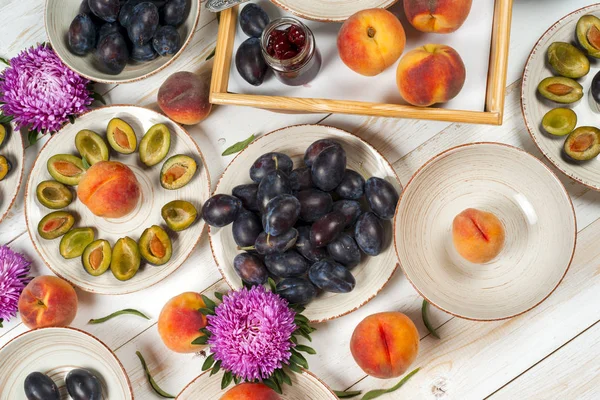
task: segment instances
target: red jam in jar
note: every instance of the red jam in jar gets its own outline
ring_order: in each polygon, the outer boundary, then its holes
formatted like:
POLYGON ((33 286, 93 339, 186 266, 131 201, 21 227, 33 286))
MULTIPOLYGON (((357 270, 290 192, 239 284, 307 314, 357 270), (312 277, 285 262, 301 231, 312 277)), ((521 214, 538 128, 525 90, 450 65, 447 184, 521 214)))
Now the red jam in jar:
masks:
POLYGON ((314 79, 320 70, 322 60, 315 43, 314 37, 310 29, 300 21, 294 18, 286 17, 272 21, 265 29, 261 39, 262 51, 266 62, 272 69, 277 78, 285 84, 292 86, 304 85, 314 79))

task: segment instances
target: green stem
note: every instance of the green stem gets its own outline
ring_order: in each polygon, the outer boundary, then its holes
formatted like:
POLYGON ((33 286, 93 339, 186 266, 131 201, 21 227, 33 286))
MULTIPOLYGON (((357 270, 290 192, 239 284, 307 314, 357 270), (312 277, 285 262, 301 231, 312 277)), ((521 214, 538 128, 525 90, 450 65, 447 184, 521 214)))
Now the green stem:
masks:
POLYGON ((148 379, 151 386, 156 393, 160 396, 164 398, 174 398, 176 397, 166 392, 160 388, 153 378, 150 373, 147 365, 142 355, 139 351, 136 351, 136 355, 137 355, 140 361, 148 379))
POLYGON ((87 322, 90 324, 98 324, 103 323, 111 319, 121 315, 127 315, 125 314, 134 315, 147 319, 145 320, 150 320, 150 318, 141 312, 137 310, 133 309, 124 309, 119 311, 118 311, 111 314, 107 316, 97 319, 91 319, 87 322))
POLYGON ((430 322, 428 316, 428 310, 429 304, 427 300, 423 300, 422 309, 422 318, 425 326, 432 336, 438 339, 440 339, 440 337, 430 322))

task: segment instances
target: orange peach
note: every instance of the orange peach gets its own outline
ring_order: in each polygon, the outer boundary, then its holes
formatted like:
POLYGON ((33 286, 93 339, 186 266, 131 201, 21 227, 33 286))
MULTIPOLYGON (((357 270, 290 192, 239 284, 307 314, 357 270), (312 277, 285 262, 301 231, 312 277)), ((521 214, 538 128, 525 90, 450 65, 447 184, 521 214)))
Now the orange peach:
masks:
POLYGON ((442 33, 450 33, 455 31, 460 28, 467 18, 471 10, 472 0, 404 0, 404 8, 406 16, 411 25, 418 30, 423 32, 442 33))
POLYGON ((168 116, 177 122, 186 125, 193 125, 198 123, 208 117, 212 106, 209 101, 210 83, 210 75, 206 74, 198 76, 190 72, 181 71, 173 74, 162 84, 158 92, 158 104, 161 110, 168 116))
POLYGON ((134 173, 129 167, 119 162, 113 161, 103 161, 95 164, 88 169, 80 182, 77 190, 77 194, 79 198, 93 214, 101 217, 112 218, 119 218, 125 216, 135 209, 141 194, 140 186, 134 173))
POLYGON ((502 222, 492 213, 470 208, 465 210, 456 216, 453 222, 452 231, 454 245, 459 254, 468 261, 479 264, 488 262, 497 257, 504 245, 505 239, 505 231, 502 222))
POLYGON ((264 384, 258 383, 242 383, 227 391, 219 400, 281 400, 280 396, 273 390, 264 384))
POLYGON ((18 308, 22 321, 28 328, 32 329, 44 327, 59 327, 69 325, 74 319, 76 315, 78 306, 78 300, 77 295, 74 289, 69 283, 62 279, 55 276, 38 276, 29 282, 21 294, 18 304, 18 308))
POLYGON ((338 34, 337 45, 340 57, 349 68, 358 73, 367 76, 374 76, 380 73, 397 61, 404 50, 406 38, 403 26, 395 15, 384 9, 377 8, 359 11, 344 22, 338 34))
POLYGON ((206 347, 205 345, 193 345, 192 342, 203 334, 199 330, 205 327, 207 322, 205 316, 197 310, 206 306, 200 294, 193 292, 185 292, 169 300, 163 308, 159 316, 158 323, 158 328, 159 334, 163 342, 170 350, 180 353, 194 353, 206 347))
POLYGON ((459 54, 452 48, 445 45, 428 44, 422 47, 417 48, 405 54, 398 65, 397 72, 397 84, 401 95, 408 103, 418 106, 429 106, 433 104, 446 102, 458 95, 464 84, 466 76, 465 66, 459 54))
POLYGON ((416 327, 409 317, 399 312, 384 312, 369 316, 359 323, 355 329, 351 338, 350 347, 354 359, 364 372, 373 377, 384 379, 397 377, 403 374, 415 360, 418 354, 420 337, 416 327))

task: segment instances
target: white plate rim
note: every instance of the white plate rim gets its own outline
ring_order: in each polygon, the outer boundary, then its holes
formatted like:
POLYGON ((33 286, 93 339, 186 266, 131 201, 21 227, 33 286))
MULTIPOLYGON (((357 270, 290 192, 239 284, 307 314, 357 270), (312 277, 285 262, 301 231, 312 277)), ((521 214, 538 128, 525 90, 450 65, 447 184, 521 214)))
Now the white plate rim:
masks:
MULTIPOLYGON (((201 239, 207 226, 201 217, 197 223, 204 224, 198 237, 195 243, 190 249, 187 255, 182 261, 180 265, 175 268, 161 279, 144 287, 136 289, 129 289, 116 293, 106 293, 77 285, 67 278, 55 271, 39 249, 33 238, 34 233, 29 229, 29 217, 26 206, 28 197, 32 195, 30 191, 30 184, 33 178, 27 179, 24 198, 24 212, 28 234, 33 245, 36 251, 45 264, 54 274, 68 282, 72 285, 86 292, 102 295, 122 295, 129 294, 144 290, 157 284, 171 275, 176 271, 187 261, 194 251, 201 239)), ((167 116, 161 113, 146 107, 127 104, 112 104, 110 105, 91 109, 79 115, 78 117, 91 113, 95 111, 110 108, 118 108, 123 107, 143 109, 149 111, 169 120, 180 128, 190 139, 194 143, 199 154, 203 166, 206 170, 208 190, 207 193, 211 193, 211 179, 209 169, 203 154, 198 144, 185 128, 181 125, 172 120, 167 116)), ((69 124, 65 125, 50 138, 39 151, 33 164, 32 163, 32 170, 38 161, 40 155, 47 145, 65 129, 69 124)))
MULTIPOLYGON (((23 140, 22 135, 20 131, 16 129, 14 124, 10 122, 10 132, 8 132, 8 140, 13 140, 13 136, 20 142, 20 146, 21 156, 19 160, 20 164, 18 182, 12 196, 12 198, 6 210, 0 217, 0 223, 5 219, 9 212, 12 208, 19 194, 23 179, 24 172, 25 156, 25 149, 23 140)), ((3 145, 6 146, 6 143, 3 145)))
POLYGON ((575 174, 569 172, 563 167, 561 162, 557 161, 549 154, 544 150, 538 141, 537 136, 528 118, 527 111, 526 112, 528 101, 525 94, 525 87, 528 83, 530 64, 539 51, 541 46, 542 41, 551 38, 554 30, 575 14, 591 11, 600 11, 600 3, 595 3, 575 10, 564 16, 549 27, 540 37, 532 49, 527 59, 523 72, 521 84, 521 97, 520 95, 521 110, 527 130, 535 145, 548 161, 565 175, 588 188, 596 191, 600 191, 600 182, 595 184, 586 181, 575 174))
POLYGON ((569 270, 575 254, 578 234, 577 229, 577 218, 573 203, 564 185, 553 171, 539 159, 522 149, 505 143, 480 141, 460 145, 452 147, 434 156, 426 162, 413 174, 402 193, 398 204, 400 205, 407 190, 415 178, 427 167, 449 153, 454 152, 466 147, 472 147, 482 145, 489 145, 500 146, 515 150, 527 156, 545 168, 559 185, 562 189, 562 193, 570 205, 573 217, 574 224, 572 253, 569 261, 562 276, 553 289, 542 299, 538 303, 523 311, 512 315, 499 318, 492 318, 488 319, 480 318, 475 318, 457 314, 442 307, 433 302, 422 293, 413 282, 402 266, 402 261, 399 254, 396 230, 396 223, 400 210, 400 206, 397 207, 393 220, 394 226, 394 247, 403 273, 412 286, 419 294, 426 301, 440 310, 453 316, 470 321, 483 322, 490 322, 506 320, 519 316, 528 312, 540 305, 559 287, 569 270))
MULTIPOLYGON (((57 51, 54 52, 59 58, 63 64, 81 76, 93 82, 109 84, 125 84, 140 81, 158 73, 173 63, 184 51, 191 41, 196 32, 200 18, 202 6, 202 0, 198 0, 198 6, 196 15, 187 38, 177 53, 170 58, 166 63, 156 69, 136 78, 124 79, 113 79, 111 80, 94 77, 84 74, 75 67, 67 63, 57 51)), ((44 29, 49 42, 52 48, 54 48, 52 38, 49 32, 47 20, 48 16, 48 3, 53 0, 46 0, 44 6, 44 29)), ((115 75, 116 78, 119 75, 115 75)))
POLYGON ((68 330, 83 334, 87 336, 101 344, 111 355, 118 364, 125 379, 127 383, 131 399, 134 400, 133 389, 129 377, 123 365, 120 360, 112 350, 105 343, 95 336, 83 330, 73 327, 67 326, 65 327, 45 327, 29 330, 18 335, 10 340, 4 345, 0 349, 0 355, 10 345, 18 339, 25 336, 41 330, 68 330))
MULTIPOLYGON (((226 172, 232 165, 239 156, 251 146, 257 143, 262 139, 272 134, 277 134, 278 132, 292 128, 307 127, 315 128, 319 129, 324 128, 337 131, 338 134, 350 136, 361 142, 377 154, 380 158, 389 168, 397 182, 403 194, 405 188, 401 183, 400 179, 392 165, 374 146, 364 139, 352 133, 342 129, 328 125, 322 124, 296 124, 277 129, 264 134, 254 140, 234 157, 224 170, 220 177, 212 194, 213 195, 217 194, 222 179, 226 172)), ((365 305, 377 296, 387 285, 397 271, 400 265, 397 253, 396 251, 396 262, 387 280, 381 287, 377 289, 373 295, 354 308, 337 315, 332 316, 315 320, 309 319, 311 323, 316 324, 336 319, 352 313, 365 305)), ((214 245, 212 235, 212 227, 208 226, 208 237, 212 255, 218 269, 227 285, 233 290, 234 286, 227 278, 222 266, 219 263, 218 258, 214 250, 214 245)), ((392 228, 392 236, 393 234, 393 226, 392 228)))
MULTIPOLYGON (((348 19, 352 15, 348 15, 344 17, 340 17, 334 18, 326 16, 319 16, 306 14, 295 9, 289 5, 285 5, 279 0, 270 0, 272 3, 286 11, 299 17, 309 20, 331 23, 339 22, 343 22, 348 19)), ((401 0, 384 0, 378 8, 387 9, 395 4, 401 0)))

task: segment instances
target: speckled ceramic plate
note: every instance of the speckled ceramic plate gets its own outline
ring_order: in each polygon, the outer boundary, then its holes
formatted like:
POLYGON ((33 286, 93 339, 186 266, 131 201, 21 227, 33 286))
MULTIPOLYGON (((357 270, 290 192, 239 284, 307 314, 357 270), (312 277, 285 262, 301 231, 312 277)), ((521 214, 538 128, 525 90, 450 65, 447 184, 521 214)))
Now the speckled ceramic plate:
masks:
POLYGON ((577 10, 561 19, 549 28, 542 36, 532 50, 525 67, 522 82, 521 104, 526 126, 535 143, 546 158, 561 171, 571 178, 594 190, 600 190, 600 157, 584 162, 579 162, 569 159, 564 153, 563 147, 566 136, 554 136, 545 132, 541 126, 542 119, 546 112, 557 107, 564 107, 571 108, 576 112, 578 119, 577 126, 592 126, 599 127, 600 113, 594 112, 592 106, 593 100, 590 95, 590 88, 593 77, 600 71, 600 64, 591 58, 591 70, 585 77, 578 80, 584 89, 584 97, 576 103, 569 105, 558 104, 545 99, 537 93, 537 86, 542 79, 555 75, 546 60, 547 49, 553 43, 559 41, 577 43, 575 33, 577 21, 586 14, 593 14, 600 18, 600 4, 595 4, 590 6, 577 10))
POLYGON ((143 63, 129 62, 123 71, 117 75, 112 75, 105 72, 100 68, 93 52, 83 56, 78 56, 71 52, 68 46, 67 36, 70 24, 78 13, 82 0, 46 0, 45 15, 45 25, 48 38, 53 48, 62 61, 70 68, 79 74, 95 82, 112 83, 127 83, 144 79, 162 70, 172 63, 175 59, 181 55, 189 43, 197 27, 202 7, 200 0, 189 0, 186 12, 187 17, 178 29, 180 36, 181 49, 173 56, 167 57, 158 57, 151 61, 143 63))
MULTIPOLYGON (((346 151, 348 168, 358 171, 365 177, 375 176, 389 180, 401 193, 401 184, 389 162, 373 147, 358 137, 337 128, 319 125, 298 125, 281 129, 264 135, 252 142, 246 149, 239 153, 226 169, 218 183, 215 192, 230 194, 235 186, 252 182, 249 176, 250 165, 262 154, 275 151, 285 153, 293 159, 295 168, 301 166, 305 150, 312 143, 317 140, 327 138, 339 141, 346 151)), ((340 317, 354 311, 376 296, 392 276, 398 265, 392 244, 392 225, 388 220, 384 225, 388 241, 387 246, 378 257, 364 257, 362 262, 351 270, 356 279, 356 286, 352 293, 344 294, 322 293, 307 306, 303 314, 314 323, 320 322, 340 317)), ((210 227, 209 236, 214 258, 225 279, 232 288, 238 289, 243 286, 233 267, 233 259, 240 252, 232 236, 232 225, 221 228, 210 227)))
POLYGON ((15 202, 22 182, 24 165, 24 151, 23 140, 20 132, 12 130, 12 127, 6 126, 6 137, 4 141, 0 146, 0 155, 6 157, 11 166, 11 170, 0 183, 0 223, 7 216, 10 209, 15 202))
POLYGON ((176 233, 168 230, 161 216, 161 207, 173 200, 185 200, 191 202, 199 213, 210 192, 210 177, 201 151, 190 135, 176 123, 163 115, 148 109, 134 106, 110 106, 94 110, 79 117, 74 124, 68 124, 48 141, 39 153, 28 180, 25 195, 25 213, 28 231, 35 247, 41 257, 53 272, 85 291, 103 294, 123 294, 141 290, 159 282, 177 269, 189 257, 199 240, 204 227, 204 221, 200 218, 186 230, 176 233), (169 262, 161 266, 155 266, 143 263, 136 275, 128 281, 118 281, 110 270, 98 277, 88 274, 83 267, 80 258, 64 260, 59 252, 60 238, 53 240, 45 240, 37 233, 37 226, 42 217, 53 211, 41 205, 36 197, 36 187, 42 181, 52 179, 46 168, 47 160, 55 154, 78 154, 73 140, 81 129, 91 129, 105 138, 106 125, 113 118, 121 118, 130 124, 137 134, 138 142, 152 125, 162 123, 167 125, 171 133, 171 146, 167 158, 177 154, 189 155, 197 161, 198 169, 190 183, 178 190, 165 190, 160 183, 160 170, 164 161, 152 167, 147 167, 140 161, 138 152, 128 155, 119 154, 111 150, 110 159, 128 165, 136 176, 142 190, 141 199, 136 208, 127 216, 117 219, 108 219, 95 216, 77 199, 75 188, 71 188, 75 200, 64 210, 75 213, 76 219, 75 227, 94 227, 97 239, 107 239, 112 247, 119 238, 128 236, 137 241, 143 231, 153 225, 162 226, 170 235, 173 245, 173 255, 169 262))
MULTIPOLYGON (((284 385, 283 390, 282 400, 335 400, 337 398, 331 389, 310 372, 305 371, 301 374, 290 374, 293 386, 284 385)), ((217 400, 234 386, 232 385, 225 390, 221 390, 222 373, 210 376, 209 370, 195 379, 182 390, 177 397, 178 400, 193 400, 206 399, 217 400)))
POLYGON ((69 371, 76 368, 83 368, 88 370, 100 379, 103 390, 102 400, 127 400, 134 399, 129 379, 121 363, 110 349, 95 337, 85 332, 71 328, 43 328, 27 332, 13 339, 0 350, 0 379, 1 399, 26 400, 24 389, 24 380, 31 372, 40 372, 49 376, 58 385, 61 395, 61 399, 69 399, 65 386, 64 379, 69 371))
POLYGON ((342 22, 357 12, 362 10, 374 8, 388 8, 399 0, 270 0, 275 4, 284 9, 300 17, 308 19, 326 22, 342 22))
POLYGON ((556 288, 566 274, 574 253, 577 233, 575 212, 568 194, 558 178, 540 160, 517 148, 497 143, 477 143, 453 148, 436 156, 417 171, 405 188, 395 215, 395 245, 402 268, 414 287, 431 303, 443 310, 459 317, 476 320, 493 320, 509 318, 528 311, 546 299, 556 288), (452 239, 452 224, 455 216, 467 208, 475 208, 495 214, 504 225, 506 237, 504 247, 495 259, 485 264, 473 264, 462 258, 455 250, 452 239))

